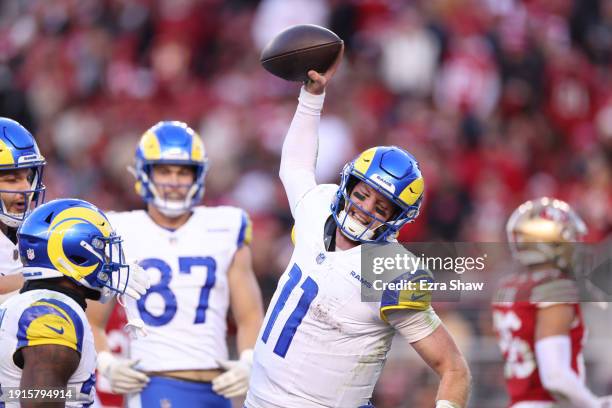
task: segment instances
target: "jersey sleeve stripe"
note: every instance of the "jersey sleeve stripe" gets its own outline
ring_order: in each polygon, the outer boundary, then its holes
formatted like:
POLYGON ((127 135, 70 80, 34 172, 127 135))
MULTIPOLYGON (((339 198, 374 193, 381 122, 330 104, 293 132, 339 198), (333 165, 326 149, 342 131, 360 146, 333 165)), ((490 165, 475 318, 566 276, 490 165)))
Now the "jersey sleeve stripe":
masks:
POLYGON ((41 300, 61 308, 69 316, 71 320, 76 332, 77 344, 77 351, 80 353, 82 349, 82 345, 84 336, 84 328, 83 323, 79 315, 69 306, 65 303, 59 300, 55 299, 43 299, 41 300))
POLYGON ((54 299, 43 299, 36 302, 24 310, 18 322, 17 341, 18 339, 17 349, 24 347, 46 344, 55 344, 67 346, 75 350, 80 353, 82 351, 83 333, 83 325, 81 319, 69 306, 62 302, 54 299))
POLYGON ((244 245, 250 245, 252 238, 252 225, 250 220, 246 212, 242 211, 241 220, 241 224, 238 236, 237 244, 238 249, 244 245))
MULTIPOLYGON (((425 310, 430 307, 431 297, 431 292, 424 290, 417 289, 413 290, 406 289, 404 290, 387 288, 383 291, 380 306, 380 316, 382 320, 387 321, 386 312, 393 310, 405 309, 420 310, 425 310)), ((429 272, 425 270, 418 270, 414 273, 407 272, 392 280, 392 282, 398 284, 403 282, 408 283, 419 284, 419 282, 433 282, 433 278, 429 272)))

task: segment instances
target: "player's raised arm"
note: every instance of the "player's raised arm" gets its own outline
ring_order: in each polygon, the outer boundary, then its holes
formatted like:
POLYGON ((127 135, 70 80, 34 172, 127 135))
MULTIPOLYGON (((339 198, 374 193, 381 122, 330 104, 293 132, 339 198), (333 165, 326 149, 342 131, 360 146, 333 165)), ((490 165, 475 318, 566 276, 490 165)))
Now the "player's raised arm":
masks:
POLYGON ((302 89, 299 98, 299 103, 283 145, 281 161, 279 174, 286 191, 292 214, 297 204, 307 191, 316 186, 315 175, 315 169, 318 146, 318 132, 320 117, 325 95, 325 88, 334 74, 342 58, 343 48, 332 66, 324 75, 312 70, 308 72, 309 79, 302 89))

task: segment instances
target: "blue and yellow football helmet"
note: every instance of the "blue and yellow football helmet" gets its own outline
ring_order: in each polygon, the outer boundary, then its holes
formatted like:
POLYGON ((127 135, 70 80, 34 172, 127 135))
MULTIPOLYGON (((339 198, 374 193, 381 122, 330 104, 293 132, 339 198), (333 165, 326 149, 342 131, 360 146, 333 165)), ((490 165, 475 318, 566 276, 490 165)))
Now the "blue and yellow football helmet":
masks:
POLYGON ((341 174, 341 183, 331 206, 332 214, 337 225, 345 236, 352 240, 362 242, 389 242, 394 241, 400 228, 417 217, 423 199, 424 181, 417 162, 413 156, 401 148, 394 146, 380 146, 366 150, 345 166, 341 174), (360 180, 389 200, 396 207, 394 213, 389 220, 383 220, 362 208, 350 198, 351 191, 360 180), (349 215, 352 205, 366 214, 371 220, 368 225, 362 224, 349 215))
POLYGON ((136 191, 146 203, 151 203, 167 216, 178 216, 186 212, 194 206, 202 199, 204 192, 204 180, 207 169, 207 158, 203 142, 199 135, 185 123, 177 121, 163 121, 158 123, 144 133, 137 148, 135 156, 135 167, 134 172, 137 179, 135 186, 136 191), (190 166, 195 169, 195 178, 184 200, 180 201, 165 199, 163 192, 164 186, 153 183, 151 176, 153 166, 157 164, 168 164, 190 166))
POLYGON ((124 294, 129 277, 129 267, 125 262, 120 238, 114 231, 105 215, 96 207, 88 202, 76 199, 59 199, 44 204, 35 209, 23 223, 17 232, 19 252, 23 267, 22 272, 25 279, 30 280, 66 277, 77 283, 100 293, 100 301, 106 301, 114 294, 124 294))
POLYGON ((17 122, 11 119, 0 117, 0 172, 22 169, 31 169, 30 182, 30 188, 26 190, 14 190, 0 189, 0 194, 19 194, 23 195, 27 210, 22 213, 10 213, 4 201, 0 199, 0 221, 6 225, 15 228, 19 226, 35 206, 44 201, 44 195, 45 187, 42 182, 43 170, 45 162, 31 133, 17 122))

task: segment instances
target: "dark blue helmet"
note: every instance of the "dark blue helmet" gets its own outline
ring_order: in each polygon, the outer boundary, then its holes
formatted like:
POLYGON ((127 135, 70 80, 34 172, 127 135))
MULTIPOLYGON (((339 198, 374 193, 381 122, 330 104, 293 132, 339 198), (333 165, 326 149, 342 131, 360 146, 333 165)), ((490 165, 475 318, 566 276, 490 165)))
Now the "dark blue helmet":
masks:
POLYGON ((43 170, 45 159, 41 154, 34 138, 30 132, 17 122, 8 118, 0 118, 0 172, 12 171, 20 169, 32 169, 29 177, 30 185, 29 189, 24 190, 0 189, 0 193, 9 194, 22 194, 26 205, 26 210, 21 213, 11 213, 7 207, 5 202, 0 199, 0 222, 11 227, 18 227, 28 215, 33 208, 44 201, 44 193, 45 187, 42 182, 43 170))

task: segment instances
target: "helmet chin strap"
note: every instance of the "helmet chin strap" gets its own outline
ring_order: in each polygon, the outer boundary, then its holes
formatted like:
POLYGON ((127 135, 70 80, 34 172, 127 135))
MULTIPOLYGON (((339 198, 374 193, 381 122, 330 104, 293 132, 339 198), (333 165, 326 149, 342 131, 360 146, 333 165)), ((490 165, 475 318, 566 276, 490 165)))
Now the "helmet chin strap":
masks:
POLYGON ((27 215, 31 211, 27 210, 23 213, 14 213, 8 212, 4 201, 0 200, 2 208, 2 212, 0 214, 0 222, 11 228, 18 228, 23 222, 27 215))
POLYGON ((178 217, 188 212, 189 208, 185 201, 178 201, 164 200, 156 197, 153 201, 153 204, 159 212, 168 217, 173 218, 178 217))
POLYGON ((178 217, 188 212, 192 206, 192 200, 197 190, 197 185, 193 183, 184 200, 170 200, 162 198, 155 185, 151 182, 150 189, 154 197, 152 204, 164 215, 171 218, 178 217))
POLYGON ((23 220, 11 218, 14 216, 18 218, 19 214, 7 213, 9 214, 4 213, 6 214, 0 214, 0 222, 11 228, 17 228, 22 224, 23 220))

